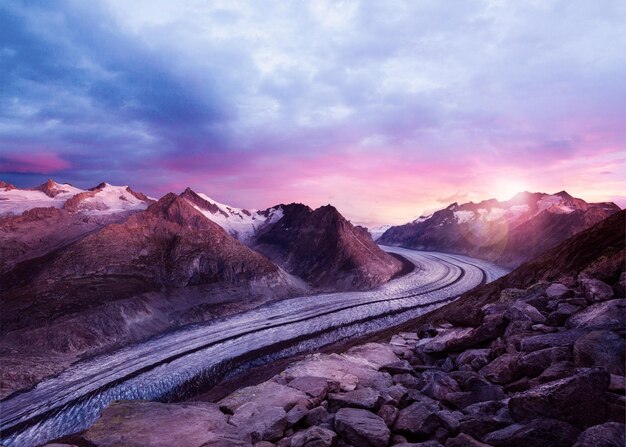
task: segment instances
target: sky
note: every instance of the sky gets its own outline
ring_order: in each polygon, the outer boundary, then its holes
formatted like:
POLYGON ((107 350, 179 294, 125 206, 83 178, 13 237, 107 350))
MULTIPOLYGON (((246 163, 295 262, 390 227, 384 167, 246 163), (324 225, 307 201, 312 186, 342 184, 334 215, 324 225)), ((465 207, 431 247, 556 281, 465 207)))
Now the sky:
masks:
POLYGON ((139 0, 47 1, 0 2, 0 178, 21 187, 32 187, 50 178, 85 188, 105 180, 156 196, 190 187, 232 206, 263 209, 280 203, 301 202, 316 207, 330 202, 355 223, 371 225, 402 223, 450 203, 491 198, 508 199, 520 190, 555 192, 563 190, 589 201, 612 201, 626 207, 626 4, 623 0, 345 1, 251 1, 139 0))

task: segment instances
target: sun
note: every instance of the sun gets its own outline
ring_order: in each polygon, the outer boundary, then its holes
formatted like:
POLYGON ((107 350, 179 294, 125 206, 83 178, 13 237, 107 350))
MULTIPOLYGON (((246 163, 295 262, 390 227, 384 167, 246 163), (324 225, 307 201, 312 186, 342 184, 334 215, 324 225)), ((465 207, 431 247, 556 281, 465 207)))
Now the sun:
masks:
POLYGON ((501 201, 508 200, 520 192, 527 191, 528 187, 526 183, 518 179, 512 178, 500 178, 494 183, 493 188, 492 195, 496 198, 501 201))

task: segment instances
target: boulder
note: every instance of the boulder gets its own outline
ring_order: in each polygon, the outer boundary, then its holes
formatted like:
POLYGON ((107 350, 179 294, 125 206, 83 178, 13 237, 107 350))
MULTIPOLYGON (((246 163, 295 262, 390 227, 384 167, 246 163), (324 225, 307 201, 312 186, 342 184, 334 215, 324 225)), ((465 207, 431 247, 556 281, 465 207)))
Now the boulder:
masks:
POLYGON ((445 399, 448 394, 461 391, 460 390, 458 383, 447 374, 441 371, 432 370, 423 372, 421 376, 423 386, 421 389, 421 393, 434 399, 439 400, 445 399))
POLYGON ((557 299, 566 298, 574 295, 574 291, 562 284, 558 283, 553 283, 547 288, 545 293, 549 299, 557 299))
POLYGON ((287 419, 288 427, 291 427, 295 425, 305 418, 308 413, 308 406, 301 404, 297 404, 287 412, 287 419))
POLYGON ((624 447, 626 444, 625 425, 621 423, 611 422, 610 422, 590 427, 581 433, 573 447, 624 447))
POLYGON ((490 356, 490 349, 469 349, 459 354, 455 361, 457 368, 460 368, 464 365, 469 365, 474 370, 478 370, 485 366, 491 361, 490 356))
POLYGON ((263 441, 275 441, 282 438, 287 426, 287 415, 282 407, 263 405, 256 402, 248 402, 238 407, 233 416, 229 419, 229 423, 236 427, 241 431, 250 435, 252 442, 263 441))
POLYGON ((394 384, 402 386, 406 388, 413 389, 420 389, 423 385, 423 381, 417 378, 413 375, 404 373, 405 374, 398 374, 393 376, 393 380, 394 384))
POLYGON ((377 414, 382 418, 388 427, 392 427, 397 417, 399 410, 395 406, 389 405, 383 405, 380 409, 377 414))
POLYGON ((535 377, 539 375, 554 363, 565 361, 570 361, 572 357, 570 349, 565 347, 555 347, 553 348, 548 348, 524 354, 519 359, 520 368, 524 375, 530 377, 535 377))
POLYGON ((294 379, 287 384, 291 387, 297 389, 316 399, 323 400, 331 387, 327 379, 322 377, 308 376, 302 376, 294 379))
POLYGON ((504 313, 504 317, 510 321, 516 321, 520 320, 525 321, 530 321, 536 324, 540 324, 544 323, 546 319, 537 308, 527 303, 518 300, 511 303, 504 313))
POLYGON ((376 390, 372 388, 366 387, 343 393, 329 393, 327 398, 329 406, 329 410, 335 413, 338 409, 346 407, 367 409, 372 410, 379 408, 383 400, 380 393, 376 390))
POLYGON ((610 376, 607 372, 597 369, 589 369, 580 372, 574 376, 547 383, 515 395, 509 399, 509 411, 515 421, 525 421, 537 418, 555 418, 573 424, 579 427, 587 427, 605 421, 606 411, 605 393, 609 387, 610 376))
POLYGON ((540 375, 532 379, 528 383, 528 387, 534 387, 541 384, 557 380, 575 375, 577 373, 577 369, 573 362, 565 361, 561 362, 556 362, 543 371, 540 375))
POLYGON ((302 431, 294 434, 291 440, 291 447, 332 447, 337 436, 333 431, 318 426, 314 426, 302 431))
POLYGON ((624 329, 626 326, 626 299, 616 299, 594 304, 579 312, 571 316, 566 322, 566 326, 570 328, 574 328, 615 330, 624 329))
POLYGON ((287 411, 291 409, 297 403, 307 400, 307 395, 303 392, 292 387, 280 384, 273 381, 267 381, 257 385, 240 389, 218 402, 221 410, 229 414, 233 414, 241 405, 251 402, 256 402, 267 406, 280 407, 287 411))
POLYGON ((305 423, 310 426, 318 425, 329 422, 332 418, 327 409, 321 406, 319 406, 310 410, 305 417, 305 423))
POLYGON ((612 287, 605 283, 597 279, 581 279, 580 284, 584 295, 588 303, 592 304, 595 303, 609 300, 614 297, 614 293, 612 287))
POLYGON ((425 436, 433 434, 437 428, 441 427, 441 421, 435 412, 438 408, 419 402, 415 402, 400 411, 394 425, 394 432, 411 436, 425 436))
POLYGON ((513 423, 509 415, 507 401, 492 401, 490 402, 484 402, 471 405, 463 409, 464 415, 460 421, 459 432, 468 434, 475 438, 482 439, 486 434, 507 426, 513 423))
POLYGON ((336 413, 335 420, 335 429, 340 438, 346 442, 355 446, 372 447, 386 447, 389 441, 390 435, 390 431, 382 418, 366 410, 350 408, 342 408, 336 413))
POLYGON ((587 331, 580 329, 572 329, 560 332, 537 335, 525 338, 520 341, 520 350, 524 352, 530 352, 548 348, 559 347, 565 347, 572 348, 576 340, 586 333, 587 331))
POLYGON ((573 353, 574 361, 577 366, 586 367, 598 366, 603 368, 610 373, 623 376, 625 372, 625 367, 624 369, 626 345, 624 338, 611 331, 602 330, 604 331, 594 331, 579 338, 575 343, 573 353))
POLYGON ((562 447, 570 447, 576 440, 580 431, 571 425, 562 421, 550 419, 534 419, 525 425, 519 424, 515 424, 491 433, 484 438, 485 442, 496 447, 520 447, 539 446, 562 447))
POLYGON ((120 401, 113 403, 104 409, 98 421, 82 435, 88 442, 99 447, 170 447, 174 445, 212 445, 224 447, 250 447, 250 435, 227 423, 226 417, 215 404, 202 402, 171 404, 141 401, 120 401))
POLYGON ((524 376, 524 373, 521 367, 520 361, 521 355, 517 354, 503 354, 484 367, 478 373, 490 381, 499 384, 506 384, 514 381, 524 376))
POLYGON ((576 306, 571 304, 562 302, 558 304, 557 308, 547 316, 549 317, 546 320, 546 324, 553 326, 563 326, 567 319, 572 315, 580 310, 580 306, 576 306))

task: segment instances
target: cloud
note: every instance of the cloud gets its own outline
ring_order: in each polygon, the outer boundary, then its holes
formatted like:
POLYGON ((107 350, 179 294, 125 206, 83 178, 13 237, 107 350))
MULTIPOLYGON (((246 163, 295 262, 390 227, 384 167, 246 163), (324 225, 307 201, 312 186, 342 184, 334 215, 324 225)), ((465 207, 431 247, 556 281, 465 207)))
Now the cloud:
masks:
MULTIPOLYGON (((626 152, 626 88, 625 37, 626 6, 620 0, 521 2, 465 1, 451 5, 441 1, 249 2, 222 2, 146 0, 69 1, 11 2, 0 5, 0 80, 6 93, 0 97, 0 153, 3 175, 19 185, 32 181, 35 170, 53 166, 69 181, 85 185, 102 180, 133 185, 153 195, 190 183, 223 201, 258 207, 287 200, 342 203, 356 220, 408 220, 422 209, 439 206, 441 197, 459 195, 479 199, 490 192, 488 178, 508 173, 529 180, 529 173, 551 173, 550 179, 535 176, 531 189, 549 188, 557 178, 562 187, 586 191, 573 174, 584 172, 577 160, 586 160, 598 173, 605 157, 626 152), (23 155, 32 159, 31 168, 12 162, 23 155)), ((626 187, 617 177, 623 168, 609 167, 617 175, 585 177, 594 197, 603 189, 607 197, 626 187)))

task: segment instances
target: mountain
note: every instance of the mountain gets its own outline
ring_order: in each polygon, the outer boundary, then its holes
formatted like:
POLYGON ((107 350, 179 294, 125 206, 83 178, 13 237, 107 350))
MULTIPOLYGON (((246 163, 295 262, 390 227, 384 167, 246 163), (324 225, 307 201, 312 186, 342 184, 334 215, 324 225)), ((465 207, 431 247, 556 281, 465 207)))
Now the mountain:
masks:
POLYGON ((147 208, 154 200, 132 190, 126 186, 114 186, 104 183, 86 191, 67 184, 61 184, 49 179, 46 183, 31 189, 19 189, 0 181, 0 242, 2 246, 2 256, 0 256, 0 274, 5 273, 18 263, 51 252, 109 224, 122 222, 131 214, 147 208))
POLYGON ((143 194, 135 192, 127 186, 114 186, 107 183, 102 183, 89 190, 83 190, 68 184, 61 184, 50 179, 46 183, 31 189, 19 189, 5 182, 0 182, 0 216, 19 215, 26 211, 37 208, 62 208, 70 212, 79 212, 85 214, 100 215, 129 211, 135 211, 146 209, 148 205, 154 201, 143 194))
POLYGON ((319 287, 328 287, 345 289, 356 288, 370 288, 389 280, 402 269, 402 262, 381 250, 373 241, 365 228, 351 225, 334 207, 327 205, 314 210, 302 204, 279 205, 282 210, 282 217, 274 223, 266 225, 255 238, 254 247, 272 259, 288 271, 301 277, 319 287))
POLYGON ((621 209, 613 203, 588 203, 562 191, 555 194, 522 192, 505 202, 491 199, 476 203, 471 202, 463 204, 454 203, 430 216, 421 217, 408 224, 392 227, 384 233, 378 241, 383 244, 404 246, 409 248, 460 253, 491 260, 505 266, 514 267, 536 256, 565 239, 589 227, 621 209))
POLYGON ((188 187, 180 196, 186 199, 199 211, 206 217, 220 226, 230 234, 242 242, 247 244, 251 243, 255 235, 265 226, 274 223, 283 216, 282 208, 278 206, 261 211, 244 209, 233 207, 219 203, 204 194, 195 192, 188 187))
POLYGON ((22 262, 2 278, 3 302, 3 331, 21 327, 21 320, 30 321, 59 313, 59 304, 73 313, 107 302, 147 292, 219 282, 238 284, 269 277, 278 282, 282 280, 279 269, 268 259, 237 241, 216 224, 209 220, 183 198, 170 193, 144 210, 131 216, 123 222, 109 225, 41 258, 22 262))
POLYGON ((352 226, 333 206, 322 207, 314 211, 302 204, 279 205, 263 210, 248 210, 222 204, 201 193, 197 193, 188 188, 179 195, 191 204, 206 217, 243 243, 263 253, 287 271, 304 279, 316 287, 365 288, 371 288, 390 279, 401 270, 401 262, 381 250, 372 240, 366 229, 352 226))

